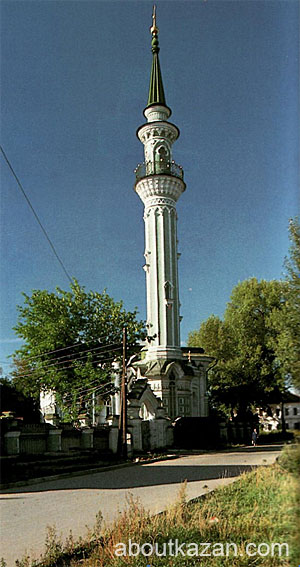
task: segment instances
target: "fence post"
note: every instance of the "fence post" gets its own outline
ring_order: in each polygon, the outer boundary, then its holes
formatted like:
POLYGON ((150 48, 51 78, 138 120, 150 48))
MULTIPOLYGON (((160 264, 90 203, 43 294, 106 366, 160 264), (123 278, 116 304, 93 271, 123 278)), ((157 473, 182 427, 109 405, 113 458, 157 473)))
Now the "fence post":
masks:
POLYGON ((21 432, 19 431, 10 431, 6 433, 5 432, 4 439, 5 447, 5 451, 7 455, 18 455, 20 452, 20 436, 21 432))
POLYGON ((85 449, 92 449, 93 447, 93 436, 94 430, 91 428, 83 428, 81 432, 81 447, 85 449))
POLYGON ((50 452, 60 452, 62 448, 61 441, 61 439, 62 429, 51 429, 48 431, 47 446, 47 451, 50 452))

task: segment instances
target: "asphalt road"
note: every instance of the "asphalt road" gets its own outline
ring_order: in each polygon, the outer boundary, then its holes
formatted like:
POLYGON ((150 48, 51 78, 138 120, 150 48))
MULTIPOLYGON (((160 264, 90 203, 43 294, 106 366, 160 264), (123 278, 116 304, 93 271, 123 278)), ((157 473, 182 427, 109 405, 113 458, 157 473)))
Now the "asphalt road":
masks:
POLYGON ((259 465, 266 465, 274 462, 280 450, 278 446, 247 448, 237 451, 187 455, 175 459, 123 468, 115 470, 54 480, 1 491, 0 501, 1 539, 0 558, 4 557, 8 567, 14 567, 16 559, 20 559, 26 552, 37 558, 43 551, 47 526, 55 526, 58 534, 67 537, 71 530, 75 537, 85 534, 87 527, 92 528, 97 513, 100 509, 106 521, 111 521, 126 503, 126 495, 130 493, 139 498, 145 507, 155 513, 162 511, 176 498, 182 481, 187 480, 187 498, 191 499, 206 493, 221 485, 229 484, 241 473, 259 465))

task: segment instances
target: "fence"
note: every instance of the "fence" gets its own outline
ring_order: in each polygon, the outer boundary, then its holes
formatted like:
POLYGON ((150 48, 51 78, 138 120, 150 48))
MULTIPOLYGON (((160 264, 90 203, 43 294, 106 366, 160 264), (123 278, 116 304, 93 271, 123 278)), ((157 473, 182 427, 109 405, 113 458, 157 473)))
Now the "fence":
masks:
POLYGON ((58 428, 47 424, 27 424, 25 425, 5 423, 1 433, 2 440, 3 454, 7 456, 23 454, 32 455, 62 452, 67 453, 75 450, 92 449, 100 451, 107 451, 109 447, 109 430, 106 428, 88 428, 76 429, 70 424, 61 424, 58 428))
POLYGON ((174 446, 189 449, 195 448, 204 449, 214 447, 229 443, 251 443, 251 426, 247 423, 237 422, 231 423, 220 422, 212 417, 196 417, 194 418, 180 418, 175 422, 174 433, 174 446))

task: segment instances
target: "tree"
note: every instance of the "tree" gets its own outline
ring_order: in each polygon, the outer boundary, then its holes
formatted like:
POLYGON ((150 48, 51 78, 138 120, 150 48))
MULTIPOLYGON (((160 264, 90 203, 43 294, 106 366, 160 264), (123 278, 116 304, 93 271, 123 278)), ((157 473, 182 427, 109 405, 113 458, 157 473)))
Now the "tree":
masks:
POLYGON ((17 307, 19 314, 18 322, 15 328, 16 334, 24 340, 25 344, 14 355, 13 383, 20 389, 34 397, 38 396, 41 390, 55 390, 57 399, 62 406, 66 415, 74 419, 84 404, 90 399, 92 392, 105 394, 110 388, 111 362, 122 355, 122 331, 125 326, 127 331, 128 357, 141 339, 145 337, 144 322, 136 320, 137 311, 125 311, 122 302, 115 302, 107 293, 87 292, 75 279, 71 285, 71 291, 65 291, 59 288, 53 293, 43 290, 34 290, 31 296, 24 294, 24 305, 17 307))
POLYGON ((285 261, 287 288, 286 301, 282 309, 275 311, 272 316, 272 322, 277 331, 276 335, 273 342, 273 347, 284 376, 290 376, 292 382, 296 387, 300 388, 300 226, 298 218, 290 221, 289 231, 291 243, 289 256, 285 261))
POLYGON ((234 288, 225 312, 223 322, 219 317, 212 316, 200 326, 200 330, 189 334, 188 346, 202 346, 208 354, 214 356, 217 360, 217 364, 210 373, 210 393, 213 404, 224 412, 233 414, 236 410, 240 415, 245 415, 253 404, 266 405, 270 396, 284 390, 285 384, 284 378, 273 347, 274 340, 278 332, 272 323, 272 315, 281 311, 285 303, 287 283, 278 281, 259 281, 255 278, 251 278, 240 283, 234 288))

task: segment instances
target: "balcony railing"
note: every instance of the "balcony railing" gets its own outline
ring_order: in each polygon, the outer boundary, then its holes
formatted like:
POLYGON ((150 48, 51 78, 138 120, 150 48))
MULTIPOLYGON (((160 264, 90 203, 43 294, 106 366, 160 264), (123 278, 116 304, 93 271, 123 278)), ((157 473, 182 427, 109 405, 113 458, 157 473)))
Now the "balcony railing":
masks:
POLYGON ((172 161, 159 160, 161 161, 148 162, 144 162, 138 165, 134 172, 136 176, 136 181, 151 175, 164 174, 170 175, 174 176, 183 180, 184 175, 183 168, 179 165, 172 161))

